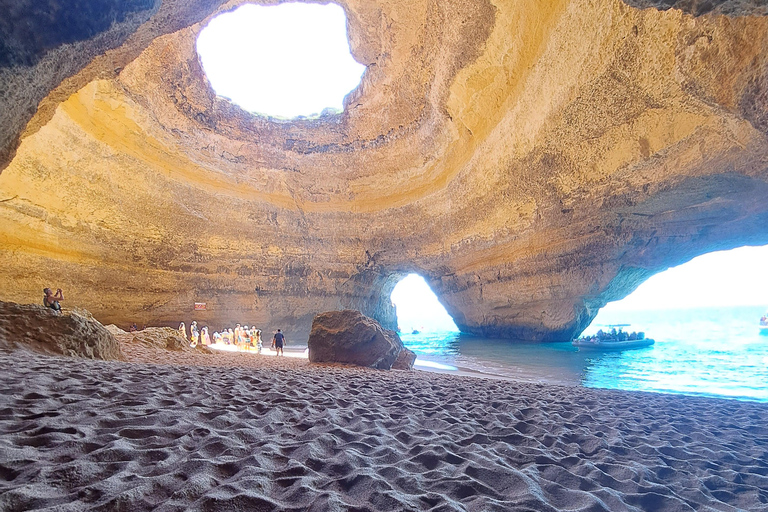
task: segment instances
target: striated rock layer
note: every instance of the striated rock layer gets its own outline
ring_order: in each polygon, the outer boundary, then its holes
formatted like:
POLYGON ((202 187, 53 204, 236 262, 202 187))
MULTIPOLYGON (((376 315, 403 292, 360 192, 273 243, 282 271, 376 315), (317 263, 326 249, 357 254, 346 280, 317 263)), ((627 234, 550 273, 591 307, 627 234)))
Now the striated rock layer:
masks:
MULTIPOLYGON (((103 323, 175 324, 193 319, 218 327, 236 322, 286 330, 290 339, 306 336, 316 312, 354 308, 392 328, 395 315, 388 295, 401 276, 414 271, 424 275, 463 332, 535 340, 566 340, 578 334, 607 301, 622 298, 653 273, 711 250, 768 242, 768 22, 757 4, 747 2, 683 3, 669 10, 670 2, 474 0, 387 2, 353 0, 345 3, 354 58, 368 66, 361 85, 347 97, 344 114, 309 120, 284 121, 250 115, 213 93, 201 69, 193 43, 211 14, 234 8, 244 2, 163 2, 159 8, 137 3, 131 7, 149 17, 130 36, 110 38, 110 50, 86 54, 91 60, 67 79, 33 74, 36 91, 49 91, 34 116, 7 111, 2 136, 3 152, 15 155, 0 176, 0 300, 30 301, 52 283, 66 290, 69 303, 89 308, 103 323), (193 311, 194 302, 206 302, 206 311, 193 311)), ((1 62, 5 87, 28 71, 20 57, 1 62)), ((55 50, 30 45, 22 38, 14 44, 42 62, 55 50)), ((114 17, 139 23, 136 13, 114 17)), ((71 64, 70 54, 61 49, 60 62, 71 64)), ((50 43, 72 44, 62 35, 50 43)))

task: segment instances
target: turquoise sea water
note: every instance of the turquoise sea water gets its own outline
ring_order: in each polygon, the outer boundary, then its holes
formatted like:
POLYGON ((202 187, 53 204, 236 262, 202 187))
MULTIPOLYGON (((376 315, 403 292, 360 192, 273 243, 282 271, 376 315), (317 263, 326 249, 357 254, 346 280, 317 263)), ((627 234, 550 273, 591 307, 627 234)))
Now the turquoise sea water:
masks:
POLYGON ((710 396, 768 402, 768 336, 760 333, 758 322, 765 309, 761 307, 731 307, 657 311, 601 312, 584 334, 590 334, 614 324, 631 324, 623 330, 643 331, 657 343, 647 348, 619 351, 601 351, 579 349, 568 343, 535 344, 505 340, 494 340, 450 333, 401 334, 404 344, 417 354, 417 363, 432 363, 445 371, 459 369, 531 382, 539 382, 594 387, 710 396))

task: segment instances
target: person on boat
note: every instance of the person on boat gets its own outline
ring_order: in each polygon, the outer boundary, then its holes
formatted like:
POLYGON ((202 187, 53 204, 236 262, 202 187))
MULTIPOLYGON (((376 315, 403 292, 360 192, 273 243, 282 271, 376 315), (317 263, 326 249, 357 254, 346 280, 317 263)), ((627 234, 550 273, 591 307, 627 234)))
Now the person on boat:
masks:
POLYGON ((59 303, 62 299, 64 301, 62 289, 57 289, 55 295, 50 288, 44 288, 44 297, 43 302, 45 307, 51 309, 57 314, 61 314, 61 307, 59 303))

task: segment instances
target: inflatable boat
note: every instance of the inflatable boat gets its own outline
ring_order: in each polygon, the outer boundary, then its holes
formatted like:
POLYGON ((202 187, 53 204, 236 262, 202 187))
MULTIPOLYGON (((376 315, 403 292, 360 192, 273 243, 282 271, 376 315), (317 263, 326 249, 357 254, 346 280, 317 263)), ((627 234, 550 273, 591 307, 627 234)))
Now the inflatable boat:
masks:
POLYGON ((622 341, 616 340, 595 340, 580 338, 572 342, 573 345, 580 348, 594 349, 615 350, 630 349, 641 348, 651 346, 656 342, 652 339, 647 339, 649 338, 622 341))

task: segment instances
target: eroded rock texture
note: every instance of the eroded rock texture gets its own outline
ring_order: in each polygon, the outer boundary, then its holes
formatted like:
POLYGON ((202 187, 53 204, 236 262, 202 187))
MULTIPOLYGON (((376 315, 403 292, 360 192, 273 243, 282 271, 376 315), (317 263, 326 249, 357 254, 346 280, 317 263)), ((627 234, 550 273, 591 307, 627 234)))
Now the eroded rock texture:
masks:
POLYGON ((314 317, 308 341, 308 358, 311 363, 340 363, 386 370, 393 368, 400 369, 411 369, 416 356, 403 346, 401 339, 395 331, 385 329, 376 321, 354 310, 343 310, 322 313, 314 317), (414 355, 412 360, 409 355, 414 355))
POLYGON ((672 8, 679 9, 688 14, 701 15, 710 13, 725 14, 733 16, 766 15, 768 12, 768 3, 764 0, 626 0, 626 4, 639 8, 647 8, 668 9, 672 8))
POLYGON ((122 360, 123 356, 118 342, 112 334, 85 310, 75 310, 57 313, 41 305, 29 304, 19 304, 0 301, 0 349, 24 349, 51 354, 107 360, 122 360))
MULTIPOLYGON (((316 312, 355 308, 391 327, 394 317, 388 295, 399 278, 413 270, 425 276, 463 332, 539 340, 565 340, 579 333, 606 302, 626 295, 651 274, 711 250, 768 242, 768 52, 768 22, 761 14, 760 2, 691 2, 668 9, 669 3, 560 0, 549 2, 463 0, 390 2, 346 1, 353 55, 368 67, 361 86, 348 96, 344 114, 312 120, 279 121, 250 115, 212 93, 199 64, 193 42, 210 14, 234 8, 243 2, 165 2, 136 31, 91 59, 83 69, 60 83, 46 74, 30 78, 34 90, 50 91, 29 123, 22 112, 8 112, 1 146, 10 154, 19 135, 23 141, 0 178, 0 299, 34 301, 43 286, 64 287, 69 302, 89 308, 102 322, 176 325, 193 317, 216 328, 236 322, 286 330, 292 340, 306 335, 316 312), (193 302, 207 302, 207 311, 193 313, 193 302)), ((25 76, 18 64, 4 68, 4 87, 25 76)), ((62 67, 72 57, 62 50, 62 67)))

